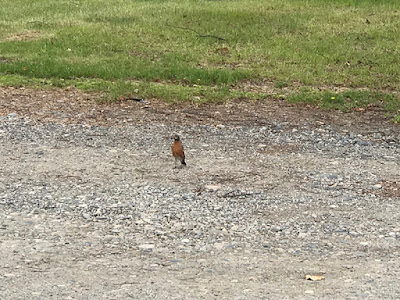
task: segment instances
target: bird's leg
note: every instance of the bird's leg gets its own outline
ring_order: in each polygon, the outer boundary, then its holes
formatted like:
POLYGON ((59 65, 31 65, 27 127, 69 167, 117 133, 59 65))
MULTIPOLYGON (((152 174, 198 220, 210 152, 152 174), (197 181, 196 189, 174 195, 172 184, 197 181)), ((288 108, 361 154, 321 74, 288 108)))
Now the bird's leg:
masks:
POLYGON ((181 159, 179 161, 179 168, 181 168, 185 167, 185 164, 183 162, 185 161, 181 159))

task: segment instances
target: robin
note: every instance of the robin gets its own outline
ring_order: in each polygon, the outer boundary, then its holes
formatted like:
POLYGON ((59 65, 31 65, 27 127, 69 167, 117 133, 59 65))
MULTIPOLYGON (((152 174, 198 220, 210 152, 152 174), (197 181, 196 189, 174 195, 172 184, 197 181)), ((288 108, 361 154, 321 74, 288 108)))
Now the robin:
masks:
POLYGON ((176 133, 173 137, 172 135, 172 139, 174 139, 174 142, 171 148, 172 149, 172 153, 175 159, 175 167, 176 169, 176 164, 178 160, 182 163, 181 164, 186 166, 185 159, 184 149, 182 144, 180 140, 180 138, 176 133))

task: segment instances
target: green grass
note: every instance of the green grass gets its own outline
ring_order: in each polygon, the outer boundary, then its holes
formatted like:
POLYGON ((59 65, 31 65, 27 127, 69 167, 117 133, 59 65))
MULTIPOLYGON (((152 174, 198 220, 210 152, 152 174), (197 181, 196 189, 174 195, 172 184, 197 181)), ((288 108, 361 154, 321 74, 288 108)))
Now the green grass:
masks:
POLYGON ((394 118, 393 116, 392 120, 395 124, 399 124, 400 122, 400 115, 394 115, 394 118))
MULTIPOLYGON (((314 87, 335 86, 368 90, 372 96, 374 91, 384 91, 389 96, 400 88, 400 0, 268 0, 214 1, 200 0, 154 1, 134 0, 93 0, 89 1, 77 0, 3 0, 0 12, 0 85, 62 86, 74 85, 82 89, 102 92, 109 99, 133 95, 144 97, 155 97, 170 101, 223 101, 234 98, 262 98, 266 96, 239 91, 243 82, 250 81, 257 85, 266 80, 274 82, 273 88, 278 92, 282 89, 289 90, 295 85, 314 87)), ((315 97, 313 92, 306 98, 304 92, 293 91, 296 101, 315 97)), ((352 106, 342 100, 343 107, 352 106)), ((331 108, 341 108, 337 104, 331 108)))
POLYGON ((366 108, 370 106, 380 107, 390 112, 395 112, 400 111, 400 102, 397 96, 391 94, 379 92, 351 90, 343 92, 323 91, 317 91, 306 88, 303 88, 298 92, 288 96, 288 101, 295 103, 309 103, 325 109, 336 109, 344 111, 348 111, 357 108, 366 108))

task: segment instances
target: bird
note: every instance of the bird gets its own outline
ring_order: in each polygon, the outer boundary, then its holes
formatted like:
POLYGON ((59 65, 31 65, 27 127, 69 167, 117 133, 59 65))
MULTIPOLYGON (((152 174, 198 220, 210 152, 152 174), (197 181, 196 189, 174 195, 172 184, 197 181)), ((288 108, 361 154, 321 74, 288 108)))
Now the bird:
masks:
POLYGON ((184 150, 183 146, 180 139, 179 135, 175 134, 171 137, 174 141, 171 148, 172 152, 173 157, 174 155, 175 160, 175 164, 174 168, 178 167, 176 166, 178 159, 181 163, 181 166, 186 166, 184 150))

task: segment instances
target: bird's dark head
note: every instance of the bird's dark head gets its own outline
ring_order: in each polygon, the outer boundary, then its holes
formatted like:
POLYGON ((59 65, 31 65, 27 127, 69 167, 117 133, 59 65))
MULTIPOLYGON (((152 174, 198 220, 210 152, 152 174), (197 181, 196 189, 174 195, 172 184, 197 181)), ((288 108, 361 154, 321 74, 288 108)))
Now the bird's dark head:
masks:
POLYGON ((179 135, 175 134, 170 138, 174 139, 174 141, 180 141, 180 139, 179 135))

